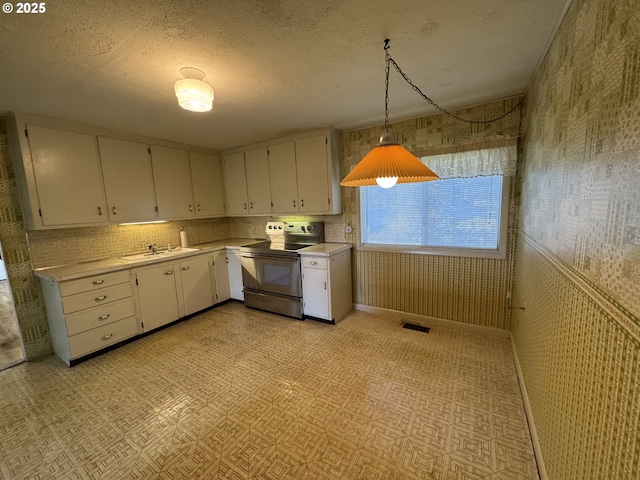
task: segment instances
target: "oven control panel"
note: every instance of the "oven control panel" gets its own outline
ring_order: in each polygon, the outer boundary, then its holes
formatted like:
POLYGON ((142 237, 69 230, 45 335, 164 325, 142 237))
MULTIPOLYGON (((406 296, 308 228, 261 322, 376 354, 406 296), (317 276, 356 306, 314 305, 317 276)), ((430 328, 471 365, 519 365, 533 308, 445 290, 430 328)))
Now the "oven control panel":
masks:
POLYGON ((266 224, 265 229, 266 237, 272 241, 279 241, 305 243, 313 244, 314 243, 322 243, 324 240, 324 222, 290 222, 272 221, 266 224))

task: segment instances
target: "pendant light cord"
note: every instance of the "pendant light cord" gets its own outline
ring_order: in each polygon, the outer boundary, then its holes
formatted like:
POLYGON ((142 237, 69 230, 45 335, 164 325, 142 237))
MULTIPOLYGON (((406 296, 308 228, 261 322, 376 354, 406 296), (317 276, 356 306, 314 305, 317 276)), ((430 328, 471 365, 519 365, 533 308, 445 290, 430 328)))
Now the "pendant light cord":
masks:
POLYGON ((415 91, 425 100, 437 110, 453 119, 467 123, 474 124, 490 124, 502 119, 510 114, 522 106, 524 102, 524 95, 521 99, 515 106, 505 113, 495 118, 487 120, 470 120, 459 116, 441 107, 429 97, 420 90, 402 70, 388 52, 389 47, 389 39, 385 39, 384 44, 386 66, 385 71, 386 78, 385 81, 385 132, 388 132, 388 118, 389 114, 388 105, 389 74, 390 70, 390 64, 393 64, 394 68, 411 87, 415 91))
MULTIPOLYGON (((385 69, 385 121, 384 125, 385 133, 388 133, 389 119, 388 121, 389 113, 389 83, 390 63, 391 59, 390 55, 386 52, 385 59, 386 64, 385 69)), ((385 53, 389 46, 389 39, 385 39, 385 43, 384 47, 385 53)))

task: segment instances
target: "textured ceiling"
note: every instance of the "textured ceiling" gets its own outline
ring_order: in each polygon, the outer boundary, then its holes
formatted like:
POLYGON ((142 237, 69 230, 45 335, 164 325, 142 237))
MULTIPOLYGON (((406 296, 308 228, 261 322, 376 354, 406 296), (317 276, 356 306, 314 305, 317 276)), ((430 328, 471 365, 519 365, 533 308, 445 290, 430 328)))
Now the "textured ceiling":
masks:
MULTIPOLYGON (((218 0, 202 1, 148 0, 130 1, 50 0, 43 14, 0 14, 0 116, 10 111, 49 116, 146 136, 223 149, 326 126, 343 130, 384 123, 384 38, 391 38, 390 54, 424 92, 445 108, 464 107, 523 93, 559 21, 568 0, 279 0, 218 0), (206 113, 190 113, 178 107, 172 84, 180 78, 179 69, 186 66, 200 68, 215 91, 214 109, 206 113)), ((390 79, 390 119, 397 120, 434 112, 393 70, 390 79)))

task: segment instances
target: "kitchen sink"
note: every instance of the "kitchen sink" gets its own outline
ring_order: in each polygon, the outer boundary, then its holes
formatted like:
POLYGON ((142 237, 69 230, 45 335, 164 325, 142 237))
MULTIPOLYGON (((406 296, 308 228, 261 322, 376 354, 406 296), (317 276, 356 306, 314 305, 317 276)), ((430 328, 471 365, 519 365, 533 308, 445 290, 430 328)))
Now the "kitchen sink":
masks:
POLYGON ((159 258, 166 258, 174 256, 179 254, 192 252, 200 250, 196 248, 177 248, 170 250, 160 250, 154 253, 151 252, 138 254, 134 254, 120 257, 122 259, 128 261, 138 261, 151 260, 159 258))

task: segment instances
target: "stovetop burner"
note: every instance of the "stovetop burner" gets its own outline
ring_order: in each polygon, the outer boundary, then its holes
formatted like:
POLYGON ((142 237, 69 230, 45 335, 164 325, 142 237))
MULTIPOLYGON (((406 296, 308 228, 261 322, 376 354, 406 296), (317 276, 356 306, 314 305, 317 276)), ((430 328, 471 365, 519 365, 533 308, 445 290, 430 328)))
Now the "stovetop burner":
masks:
POLYGON ((268 222, 265 228, 265 232, 267 237, 266 241, 256 243, 242 246, 242 249, 246 252, 276 253, 280 252, 285 253, 290 252, 292 253, 303 248, 323 242, 324 238, 323 222, 268 222))

